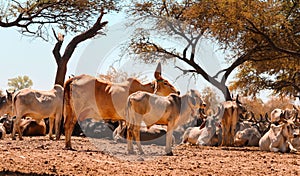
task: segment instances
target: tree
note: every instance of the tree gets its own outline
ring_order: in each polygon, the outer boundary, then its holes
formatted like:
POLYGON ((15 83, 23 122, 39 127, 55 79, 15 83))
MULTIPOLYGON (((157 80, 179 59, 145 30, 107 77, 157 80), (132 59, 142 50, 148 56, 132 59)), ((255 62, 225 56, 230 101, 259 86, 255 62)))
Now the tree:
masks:
MULTIPOLYGON (((147 31, 139 32, 140 36, 134 36, 130 46, 134 53, 138 54, 147 62, 152 62, 158 58, 166 60, 173 58, 181 60, 193 67, 189 70, 181 70, 185 73, 194 73, 199 74, 206 80, 216 87, 221 90, 226 100, 232 99, 226 82, 233 70, 239 67, 243 67, 245 63, 253 63, 259 65, 263 65, 271 61, 277 62, 279 59, 284 64, 284 59, 291 61, 298 61, 300 56, 299 49, 299 27, 300 22, 298 9, 299 1, 251 1, 245 0, 239 1, 235 0, 215 1, 206 0, 196 1, 187 0, 183 1, 163 1, 151 1, 135 2, 129 14, 135 16, 142 21, 146 18, 152 18, 154 25, 150 30, 155 30, 166 37, 176 36, 182 38, 186 43, 186 47, 181 50, 165 47, 154 41, 149 34, 149 30, 147 31), (195 58, 197 45, 199 41, 204 38, 208 38, 218 43, 220 49, 229 54, 224 58, 230 65, 226 68, 222 69, 214 75, 210 75, 198 62, 204 58, 195 58)), ((268 85, 272 83, 273 87, 277 84, 268 81, 268 85)), ((284 81, 289 80, 286 77, 284 81)))
POLYGON ((217 95, 216 90, 215 90, 212 88, 207 86, 207 87, 204 88, 201 92, 201 94, 203 98, 203 100, 206 104, 207 105, 205 110, 206 114, 210 114, 211 111, 211 113, 216 112, 217 109, 220 103, 220 97, 217 95))
POLYGON ((98 77, 102 80, 115 83, 120 83, 125 81, 130 77, 134 77, 138 78, 138 80, 142 82, 147 80, 147 77, 145 76, 140 75, 139 73, 135 73, 130 75, 128 75, 128 73, 121 70, 118 70, 112 66, 110 66, 106 74, 99 74, 98 77))
POLYGON ((116 10, 116 5, 114 0, 92 0, 94 1, 86 0, 42 0, 38 1, 34 0, 20 1, 12 0, 7 0, 2 2, 0 9, 0 27, 10 28, 11 27, 17 27, 17 28, 21 34, 33 37, 39 37, 47 41, 51 38, 51 27, 57 42, 53 50, 53 54, 57 64, 57 71, 55 81, 56 84, 63 85, 67 68, 67 64, 73 53, 77 45, 82 42, 97 35, 102 34, 100 31, 107 23, 107 21, 102 22, 103 15, 111 10, 116 10), (71 40, 65 49, 64 54, 60 54, 61 47, 64 41, 64 35, 55 33, 55 28, 62 30, 66 33, 75 34, 80 33, 71 40))
POLYGON ((27 76, 26 75, 24 76, 19 76, 15 78, 8 79, 8 83, 9 89, 7 90, 12 91, 16 91, 26 88, 31 88, 31 87, 33 84, 32 80, 27 76))

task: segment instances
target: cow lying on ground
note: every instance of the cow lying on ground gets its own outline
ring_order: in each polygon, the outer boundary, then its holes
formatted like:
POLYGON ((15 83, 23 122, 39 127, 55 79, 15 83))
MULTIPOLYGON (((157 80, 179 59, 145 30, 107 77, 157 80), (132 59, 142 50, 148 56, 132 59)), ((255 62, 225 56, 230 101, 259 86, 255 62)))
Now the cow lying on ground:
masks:
POLYGON ((182 137, 182 141, 181 144, 186 143, 192 144, 193 145, 198 144, 196 145, 211 146, 218 146, 219 140, 218 141, 219 135, 217 135, 221 133, 218 133, 220 128, 221 128, 219 120, 220 110, 219 106, 218 108, 218 112, 214 115, 211 115, 206 118, 201 125, 202 126, 194 127, 189 127, 185 132, 182 137))
POLYGON ((171 145, 172 147, 172 138, 173 130, 180 124, 185 123, 190 116, 192 111, 196 111, 200 108, 205 108, 205 104, 201 98, 201 96, 199 92, 195 90, 192 90, 182 96, 175 94, 170 94, 169 96, 165 97, 160 96, 145 92, 140 91, 132 94, 128 97, 126 110, 127 108, 126 124, 128 128, 127 135, 128 154, 134 153, 133 148, 132 141, 134 137, 140 154, 144 153, 141 146, 140 139, 140 129, 142 121, 149 127, 155 124, 162 125, 167 125, 166 144, 165 150, 167 155, 173 155, 171 145))
MULTIPOLYGON (((24 118, 26 119, 21 119, 20 126, 21 131, 24 137, 25 136, 45 136, 46 134, 46 126, 44 120, 37 121, 29 117, 24 118)), ((15 117, 11 117, 8 115, 4 115, 4 116, 0 118, 0 123, 3 124, 4 127, 6 131, 6 134, 10 134, 13 130, 14 123, 15 119, 15 117)))
POLYGON ((227 101, 222 103, 222 104, 224 111, 222 118, 221 125, 222 123, 222 146, 233 146, 234 144, 234 138, 236 130, 237 122, 238 124, 240 114, 244 114, 246 111, 246 110, 242 104, 238 99, 238 95, 235 101, 227 101))
POLYGON ((147 84, 143 84, 135 78, 130 78, 126 81, 122 83, 113 83, 101 80, 98 78, 87 75, 76 76, 67 80, 64 86, 64 112, 65 122, 64 126, 65 130, 65 145, 66 149, 72 149, 71 144, 71 136, 74 126, 77 121, 82 121, 88 118, 92 118, 96 121, 105 120, 120 121, 125 120, 125 109, 128 96, 133 93, 139 91, 144 91, 166 96, 172 93, 179 93, 168 81, 162 78, 161 73, 161 64, 159 63, 154 74, 156 80, 147 84))
POLYGON ((234 141, 234 145, 237 146, 258 146, 261 135, 257 128, 258 127, 252 126, 249 128, 247 128, 239 131, 235 134, 234 141))
POLYGON ((118 127, 119 123, 120 122, 110 122, 112 121, 107 122, 103 121, 99 121, 95 122, 90 119, 87 119, 79 123, 83 133, 86 137, 97 138, 104 138, 113 139, 113 134, 114 130, 118 127))
POLYGON ((55 120, 55 126, 56 140, 60 139, 60 129, 59 129, 62 116, 63 102, 63 88, 59 85, 55 85, 53 89, 49 91, 42 91, 34 90, 26 88, 19 91, 14 95, 13 100, 13 105, 14 113, 16 116, 12 133, 12 139, 15 140, 15 136, 16 130, 19 135, 19 139, 22 140, 22 132, 20 128, 21 123, 21 119, 28 116, 36 120, 36 121, 40 121, 48 117, 50 118, 50 124, 49 137, 51 140, 53 139, 52 134, 54 123, 55 120))
POLYGON ((182 141, 182 137, 186 130, 190 127, 200 127, 204 120, 207 116, 204 112, 203 110, 199 109, 198 112, 200 115, 200 116, 195 112, 192 113, 188 122, 182 125, 179 125, 175 130, 174 128, 173 135, 175 139, 175 143, 177 144, 180 144, 182 141))
POLYGON ((259 146, 260 150, 264 151, 281 152, 285 153, 286 152, 295 152, 297 151, 293 146, 291 143, 291 139, 293 138, 294 132, 294 123, 291 119, 287 119, 289 120, 286 120, 282 123, 278 125, 272 124, 270 130, 261 138, 259 142, 259 146))
MULTIPOLYGON (((142 144, 147 145, 155 144, 156 145, 166 145, 166 136, 167 132, 166 127, 159 125, 154 125, 149 128, 149 130, 146 126, 142 126, 140 130, 140 139, 142 144)), ((127 134, 127 128, 124 123, 124 125, 119 125, 115 130, 113 134, 113 137, 114 141, 119 142, 127 142, 126 138, 127 134)), ((172 145, 175 144, 175 139, 173 135, 172 140, 172 145)))

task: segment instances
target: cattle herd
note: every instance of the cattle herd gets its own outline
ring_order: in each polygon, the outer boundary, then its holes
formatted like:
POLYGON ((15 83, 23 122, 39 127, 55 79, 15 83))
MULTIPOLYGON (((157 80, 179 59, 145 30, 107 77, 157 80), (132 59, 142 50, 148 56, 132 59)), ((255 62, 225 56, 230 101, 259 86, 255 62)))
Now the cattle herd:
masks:
POLYGON ((274 109, 270 115, 266 114, 256 118, 252 112, 248 112, 237 96, 234 100, 221 103, 215 113, 208 115, 204 114, 204 108, 208 108, 197 90, 191 90, 183 95, 165 79, 161 75, 161 64, 159 63, 154 73, 155 80, 145 84, 134 78, 128 78, 124 83, 113 83, 88 75, 75 76, 66 81, 65 86, 55 85, 51 91, 39 91, 26 88, 15 92, 8 92, 0 97, 0 138, 4 139, 10 132, 12 140, 16 140, 16 132, 20 141, 25 136, 45 136, 48 132, 50 140, 54 139, 52 134, 55 130, 55 140, 60 140, 61 133, 65 134, 65 149, 71 149, 71 135, 84 135, 90 137, 99 138, 103 137, 112 139, 116 142, 127 142, 127 151, 130 155, 134 153, 132 140, 137 144, 139 154, 144 154, 141 144, 152 144, 165 145, 165 151, 167 155, 173 155, 171 146, 186 144, 206 146, 258 146, 262 151, 281 152, 295 152, 300 149, 300 132, 299 108, 295 106, 291 109, 274 109))

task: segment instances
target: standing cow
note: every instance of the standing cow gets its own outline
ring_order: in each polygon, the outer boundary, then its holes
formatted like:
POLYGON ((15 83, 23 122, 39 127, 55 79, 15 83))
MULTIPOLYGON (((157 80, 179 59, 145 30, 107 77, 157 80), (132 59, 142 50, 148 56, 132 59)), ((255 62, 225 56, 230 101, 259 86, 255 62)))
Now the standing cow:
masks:
POLYGON ((14 113, 16 116, 12 133, 12 139, 15 140, 15 136, 16 130, 19 135, 19 139, 22 140, 22 131, 20 127, 22 121, 21 119, 28 116, 38 121, 42 120, 48 117, 50 118, 50 124, 49 137, 52 141, 53 138, 52 133, 54 125, 55 120, 55 126, 56 140, 60 139, 60 129, 59 129, 62 116, 63 104, 63 87, 59 85, 54 85, 54 88, 48 91, 43 91, 35 90, 27 88, 16 92, 13 98, 13 105, 14 113))
POLYGON ((238 124, 240 114, 244 114, 246 111, 245 107, 242 104, 238 99, 238 95, 235 101, 229 101, 223 102, 222 107, 223 112, 223 116, 221 121, 222 127, 222 146, 233 146, 234 144, 234 138, 236 130, 237 122, 238 124))
POLYGON ((140 154, 144 153, 141 146, 140 141, 140 128, 142 121, 149 127, 155 124, 162 125, 167 125, 166 146, 165 150, 167 155, 173 155, 171 147, 172 145, 172 137, 173 131, 178 125, 186 122, 190 116, 193 111, 196 111, 200 108, 205 108, 205 104, 201 98, 201 96, 199 92, 195 90, 192 90, 182 96, 175 94, 171 94, 166 97, 164 97, 149 93, 140 91, 132 94, 128 97, 127 104, 127 111, 126 120, 128 129, 127 136, 128 153, 130 154, 134 153, 133 148, 132 141, 134 136, 140 154))
POLYGON ((64 98, 65 136, 65 146, 67 149, 71 149, 71 136, 75 123, 76 125, 77 120, 82 121, 88 118, 92 118, 97 121, 102 120, 111 120, 116 121, 125 120, 125 109, 128 96, 133 93, 139 91, 144 91, 166 96, 172 93, 180 93, 168 81, 162 78, 161 73, 161 64, 159 63, 154 74, 156 80, 147 84, 143 84, 135 78, 130 78, 126 81, 122 83, 113 83, 101 80, 95 77, 87 75, 82 75, 74 77, 65 82, 64 88, 65 88, 64 98))

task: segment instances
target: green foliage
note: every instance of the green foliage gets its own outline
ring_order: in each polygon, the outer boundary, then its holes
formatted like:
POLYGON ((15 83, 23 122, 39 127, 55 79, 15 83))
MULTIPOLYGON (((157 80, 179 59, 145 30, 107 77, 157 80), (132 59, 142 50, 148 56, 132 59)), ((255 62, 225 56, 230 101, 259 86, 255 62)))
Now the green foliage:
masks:
POLYGON ((133 52, 139 54, 140 58, 148 62, 158 58, 165 60, 172 58, 183 60, 195 69, 185 71, 187 72, 195 72, 202 75, 205 79, 221 90, 223 89, 228 77, 235 68, 239 68, 239 73, 235 82, 231 86, 231 90, 235 89, 240 90, 247 95, 255 96, 260 90, 267 89, 275 90, 272 93, 282 95, 300 95, 300 73, 299 69, 300 61, 300 10, 300 2, 292 0, 259 1, 239 0, 221 0, 213 1, 209 0, 193 1, 188 0, 186 1, 146 1, 135 3, 134 4, 129 14, 135 16, 142 20, 149 18, 155 19, 153 27, 149 30, 155 30, 164 37, 180 37, 187 43, 187 47, 180 52, 173 48, 169 48, 153 40, 147 31, 143 32, 137 32, 141 37, 134 36, 130 45, 133 52), (203 38, 207 38, 217 42, 221 49, 230 54, 223 58, 230 66, 221 70, 215 75, 208 75, 198 61, 202 58, 194 58, 197 41, 203 38), (221 81, 216 80, 220 76, 222 76, 221 81))
POLYGON ((17 76, 19 77, 8 79, 9 92, 10 91, 15 91, 13 90, 17 91, 25 88, 31 88, 31 87, 33 84, 32 80, 27 76, 17 76))

